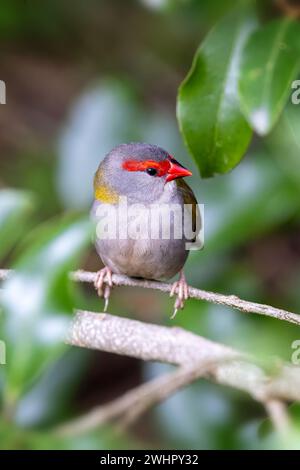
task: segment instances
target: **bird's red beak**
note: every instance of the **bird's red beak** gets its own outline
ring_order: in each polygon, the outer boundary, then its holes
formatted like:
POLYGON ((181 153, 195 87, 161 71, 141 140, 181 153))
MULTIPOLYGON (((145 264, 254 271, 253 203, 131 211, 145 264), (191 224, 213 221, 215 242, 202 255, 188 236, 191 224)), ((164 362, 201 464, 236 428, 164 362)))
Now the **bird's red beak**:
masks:
POLYGON ((192 172, 187 169, 174 159, 172 157, 169 161, 170 165, 169 170, 168 168, 166 182, 169 182, 175 179, 183 177, 192 176, 192 172))

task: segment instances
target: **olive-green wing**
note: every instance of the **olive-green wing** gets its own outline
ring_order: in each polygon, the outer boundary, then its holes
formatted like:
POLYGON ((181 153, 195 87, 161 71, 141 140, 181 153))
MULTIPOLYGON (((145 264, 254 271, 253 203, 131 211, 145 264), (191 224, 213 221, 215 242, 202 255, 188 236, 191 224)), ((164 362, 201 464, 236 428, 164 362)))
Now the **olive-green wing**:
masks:
POLYGON ((198 235, 201 228, 201 217, 199 209, 197 200, 192 190, 189 186, 182 178, 176 180, 177 185, 183 196, 184 204, 191 206, 188 210, 192 209, 191 210, 192 220, 192 230, 196 233, 196 237, 198 235))

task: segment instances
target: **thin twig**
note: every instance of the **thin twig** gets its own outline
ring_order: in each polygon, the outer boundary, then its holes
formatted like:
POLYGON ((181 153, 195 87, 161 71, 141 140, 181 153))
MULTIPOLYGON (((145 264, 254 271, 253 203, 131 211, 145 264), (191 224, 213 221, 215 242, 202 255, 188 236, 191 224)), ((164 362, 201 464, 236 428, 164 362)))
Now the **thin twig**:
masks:
MULTIPOLYGON (((245 313, 252 313, 266 316, 289 322, 295 324, 300 325, 300 315, 281 309, 266 305, 243 300, 234 295, 225 295, 194 288, 190 286, 189 291, 190 297, 196 299, 223 305, 239 310, 245 313)), ((113 274, 112 278, 114 285, 118 286, 139 287, 159 290, 163 292, 170 292, 172 287, 171 284, 155 281, 135 279, 122 275, 113 274)), ((96 273, 88 272, 79 270, 71 274, 71 277, 74 281, 92 283, 95 281, 96 273)))
POLYGON ((281 436, 285 436, 291 427, 291 423, 288 414, 286 405, 284 402, 274 399, 266 401, 265 406, 266 410, 268 413, 275 429, 281 436))
MULTIPOLYGON (((266 316, 289 322, 300 326, 300 315, 268 305, 253 302, 241 299, 234 295, 226 295, 203 290, 190 287, 189 290, 190 297, 192 298, 226 306, 232 308, 236 309, 244 313, 252 313, 266 316)), ((137 287, 157 290, 168 293, 171 291, 172 285, 168 283, 164 283, 157 281, 135 279, 122 275, 113 274, 112 278, 114 285, 119 286, 137 287)), ((70 273, 70 278, 77 282, 90 283, 94 283, 97 273, 79 270, 74 272, 70 273)), ((0 280, 5 280, 12 274, 12 270, 0 270, 0 280)))
POLYGON ((177 391, 198 379, 207 371, 211 365, 210 363, 205 366, 181 367, 174 371, 154 379, 131 390, 120 397, 105 405, 96 407, 84 415, 65 424, 54 430, 59 436, 75 436, 95 429, 109 422, 119 419, 118 424, 118 429, 123 431, 149 409, 164 400, 177 391))

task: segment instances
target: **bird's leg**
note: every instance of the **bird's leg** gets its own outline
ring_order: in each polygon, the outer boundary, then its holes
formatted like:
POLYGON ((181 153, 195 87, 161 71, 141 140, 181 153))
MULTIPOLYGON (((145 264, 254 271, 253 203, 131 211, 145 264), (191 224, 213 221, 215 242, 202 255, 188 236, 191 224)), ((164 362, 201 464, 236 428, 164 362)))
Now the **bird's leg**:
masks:
POLYGON ((183 270, 181 270, 179 280, 173 283, 170 293, 170 297, 173 297, 176 293, 177 295, 174 306, 174 311, 170 319, 174 319, 177 313, 178 309, 183 309, 185 301, 189 298, 189 287, 186 281, 186 279, 183 270))
POLYGON ((99 297, 103 297, 105 302, 104 307, 104 311, 105 313, 108 307, 108 306, 111 289, 113 286, 112 276, 112 272, 111 269, 105 266, 104 268, 97 272, 96 277, 94 284, 95 288, 96 289, 99 296, 99 297))

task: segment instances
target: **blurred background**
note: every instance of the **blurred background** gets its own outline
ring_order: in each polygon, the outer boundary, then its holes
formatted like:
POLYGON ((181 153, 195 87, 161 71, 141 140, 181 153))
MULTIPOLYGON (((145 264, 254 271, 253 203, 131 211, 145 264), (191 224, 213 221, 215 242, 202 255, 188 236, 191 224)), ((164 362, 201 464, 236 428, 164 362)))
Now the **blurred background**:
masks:
MULTIPOLYGON (((238 2, 227 0, 72 0, 2 0, 0 8, 1 78, 7 84, 7 103, 0 108, 0 268, 16 268, 19 273, 4 284, 1 293, 0 339, 6 342, 6 365, 0 366, 1 413, 0 443, 1 449, 133 449, 142 448, 249 449, 281 446, 268 428, 264 409, 245 394, 200 380, 151 411, 127 432, 118 435, 110 426, 75 437, 57 438, 52 428, 118 396, 149 379, 168 370, 165 365, 143 363, 133 359, 68 347, 63 344, 62 334, 74 307, 101 311, 102 305, 92 287, 70 284, 66 276, 70 269, 80 268, 95 271, 102 267, 93 247, 88 215, 92 200, 92 181, 95 170, 107 151, 120 142, 143 141, 163 146, 195 173, 189 182, 201 203, 205 204, 205 249, 190 255, 186 269, 187 279, 191 285, 281 307, 296 312, 300 311, 300 200, 299 196, 300 168, 299 148, 300 110, 295 106, 288 106, 276 128, 266 140, 255 138, 243 162, 228 175, 202 180, 182 142, 175 117, 177 88, 188 71, 197 46, 214 23, 238 2)), ((159 292, 117 287, 111 296, 110 313, 167 325, 179 325, 213 340, 250 352, 267 366, 275 359, 291 361, 291 343, 300 338, 299 329, 292 325, 192 300, 171 322, 172 300, 159 292)), ((272 17, 274 9, 270 2, 265 2, 265 14, 272 17)))

